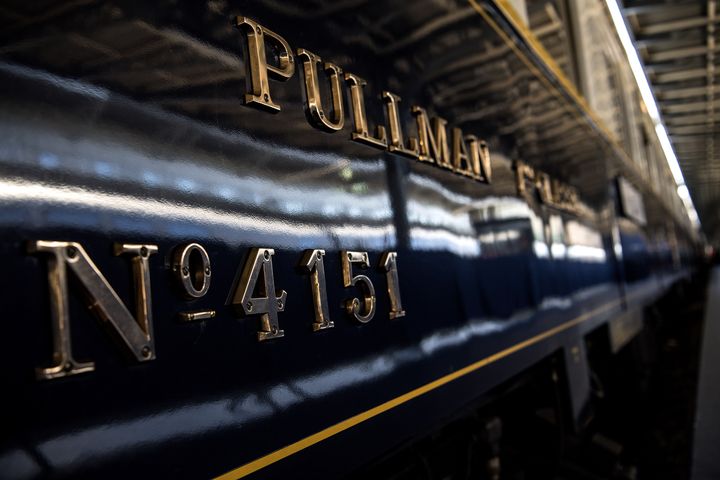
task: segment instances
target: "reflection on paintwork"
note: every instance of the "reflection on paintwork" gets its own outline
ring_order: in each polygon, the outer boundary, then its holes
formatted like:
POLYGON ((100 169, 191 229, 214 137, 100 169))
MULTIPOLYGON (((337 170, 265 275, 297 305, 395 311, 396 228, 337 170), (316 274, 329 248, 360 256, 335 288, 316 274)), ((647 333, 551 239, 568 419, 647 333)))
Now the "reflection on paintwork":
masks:
POLYGON ((607 255, 603 245, 602 238, 599 232, 575 220, 568 220, 565 224, 568 245, 567 254, 569 259, 592 262, 605 262, 607 259, 607 255))
MULTIPOLYGON (((272 214, 292 217, 319 218, 355 219, 363 218, 373 222, 387 222, 392 216, 387 194, 378 190, 377 174, 383 170, 382 162, 342 158, 322 152, 310 153, 301 149, 267 143, 238 131, 229 132, 114 95, 112 99, 106 90, 95 88, 88 91, 95 96, 101 91, 103 101, 119 102, 160 120, 177 124, 180 129, 198 131, 215 138, 217 145, 235 152, 237 163, 223 151, 212 152, 192 145, 169 145, 150 139, 138 132, 98 122, 89 131, 83 124, 81 132, 71 121, 58 124, 54 117, 23 116, 20 107, 5 105, 5 113, 13 112, 12 120, 4 122, 3 129, 7 132, 9 141, 0 146, 0 163, 11 165, 25 164, 73 176, 80 185, 87 177, 108 181, 108 186, 131 185, 141 180, 146 188, 180 195, 186 203, 192 203, 193 195, 231 203, 236 207, 246 205, 272 209, 272 214), (255 163, 249 168, 242 160, 250 152, 265 156, 267 165, 255 163), (38 153, 19 148, 15 145, 34 145, 38 153), (338 178, 346 180, 347 188, 337 189, 338 178), (271 178, 264 174, 271 167, 275 173, 271 178), (293 167, 283 174, 286 164, 293 167), (327 177, 335 177, 335 181, 327 182, 327 177)), ((83 83, 45 74, 41 75, 31 69, 4 64, 0 71, 47 83, 46 87, 59 89, 58 95, 89 95, 83 83)))
MULTIPOLYGON (((504 319, 471 319, 462 327, 439 330, 420 340, 417 345, 376 353, 366 358, 342 365, 334 366, 286 383, 271 385, 262 390, 229 397, 209 398, 199 402, 181 403, 170 409, 160 407, 133 418, 117 419, 112 426, 96 425, 89 418, 87 426, 78 426, 75 431, 48 437, 40 441, 38 448, 50 464, 69 475, 90 463, 107 462, 130 455, 139 444, 146 449, 161 448, 165 442, 191 438, 196 435, 241 429, 314 398, 325 398, 390 376, 422 361, 432 362, 434 357, 459 346, 467 347, 484 338, 523 327, 538 316, 536 309, 523 309, 504 319)), ((538 311, 548 313, 573 310, 589 297, 608 290, 611 285, 598 285, 581 290, 567 297, 546 299, 538 311)))
MULTIPOLYGON (((428 2, 419 10, 411 1, 389 14, 383 2, 325 2, 318 8, 287 2, 194 2, 125 2, 90 1, 61 4, 9 1, 6 8, 38 21, 24 26, 9 15, 2 18, 8 30, 0 64, 0 128, 0 214, 7 290, 19 294, 2 299, 2 312, 24 321, 5 322, 3 353, 8 364, 9 444, 0 451, 0 472, 20 448, 27 448, 47 476, 125 476, 130 464, 145 464, 145 476, 168 476, 168 465, 190 477, 206 478, 281 447, 583 313, 587 304, 619 299, 613 258, 604 258, 602 235, 609 244, 609 227, 594 216, 607 206, 607 145, 587 123, 585 115, 537 78, 492 27, 463 2, 428 2), (304 116, 301 77, 271 84, 272 97, 283 109, 276 116, 243 107, 242 38, 229 21, 235 14, 252 15, 298 48, 305 48, 368 80, 365 99, 369 123, 383 122, 382 89, 402 96, 400 112, 406 138, 416 135, 409 108, 413 103, 490 142, 494 182, 482 185, 428 165, 349 141, 352 125, 333 135, 311 127, 304 116), (110 240, 154 242, 166 258, 152 265, 158 360, 150 365, 126 365, 95 335, 84 309, 73 309, 79 353, 104 365, 76 383, 37 384, 26 381, 49 352, 42 340, 51 328, 42 290, 46 273, 21 247, 29 240, 48 237, 82 242, 127 304, 127 266, 109 256, 110 240), (277 286, 289 291, 283 341, 256 343, 256 323, 234 318, 223 304, 235 272, 251 244, 276 248, 277 286), (358 295, 341 287, 338 249, 367 251, 373 267, 365 271, 379 289, 385 278, 376 268, 382 250, 399 251, 404 318, 355 325, 342 315, 341 299, 358 295), (571 235, 570 217, 536 201, 517 198, 511 162, 517 160, 545 169, 577 187, 589 204, 578 212, 578 222, 596 232, 595 241, 571 235), (176 245, 199 241, 212 259, 213 287, 192 305, 170 286, 169 257, 176 245), (327 250, 328 307, 336 328, 313 333, 313 308, 307 279, 294 270, 304 248, 327 250), (190 323, 177 321, 177 312, 216 308, 215 319, 190 323), (97 475, 81 469, 107 467, 97 475), (21 30, 21 42, 9 38, 21 30)), ((391 413, 301 454, 303 461, 341 470, 333 453, 355 443, 381 449, 388 438, 362 436, 374 427, 404 428, 391 413)), ((457 390, 437 389, 430 400, 449 409, 474 401, 492 385, 474 378, 457 390)), ((626 226, 613 232, 618 249, 623 235, 636 264, 633 287, 648 278, 642 236, 626 226)), ((542 344, 537 352, 498 363, 498 381, 548 354, 559 345, 542 344)), ((435 423, 446 411, 434 408, 421 417, 435 423)), ((367 461, 368 450, 350 449, 359 461, 367 461)), ((388 299, 378 295, 378 311, 388 311, 388 299)), ((320 81, 321 95, 329 93, 328 83, 320 81)), ((278 469, 267 475, 292 477, 278 469)))
POLYGON ((304 242, 317 245, 336 245, 338 237, 343 244, 362 244, 381 249, 393 246, 394 229, 391 225, 378 227, 368 225, 342 226, 329 226, 324 232, 312 224, 267 218, 260 222, 251 217, 241 216, 232 211, 177 204, 169 205, 161 201, 107 193, 86 188, 52 185, 16 178, 0 179, 0 199, 6 202, 0 214, 5 221, 20 226, 27 226, 28 216, 19 206, 24 208, 33 207, 46 225, 92 229, 97 225, 98 219, 92 212, 95 208, 106 213, 126 215, 125 219, 116 217, 106 220, 107 228, 118 228, 131 223, 135 232, 150 236, 160 234, 179 239, 211 237, 217 235, 216 229, 221 227, 241 231, 246 238, 271 239, 274 245, 285 246, 301 237, 304 242), (51 205, 66 209, 67 215, 52 214, 45 209, 51 205))
POLYGON ((533 251, 538 258, 550 258, 550 252, 547 244, 542 241, 535 240, 533 243, 533 251))
POLYGON ((458 235, 451 231, 440 229, 430 229, 419 227, 413 227, 410 229, 411 241, 411 246, 413 250, 422 251, 448 251, 463 257, 477 257, 480 253, 480 247, 475 237, 458 235))
MULTIPOLYGON (((315 237, 318 241, 326 239, 313 225, 299 223, 295 224, 287 221, 274 221, 267 219, 259 224, 251 218, 240 216, 233 212, 178 204, 169 205, 161 201, 125 195, 111 194, 87 188, 59 186, 20 179, 8 178, 0 182, 0 197, 5 203, 4 215, 15 221, 17 225, 26 225, 27 214, 18 209, 17 215, 11 215, 11 203, 16 206, 33 207, 43 216, 44 223, 60 227, 70 226, 89 229, 94 228, 97 224, 97 216, 85 214, 98 210, 111 214, 127 214, 127 221, 134 223, 133 230, 141 234, 149 235, 161 233, 167 236, 182 237, 198 235, 201 226, 208 229, 204 235, 213 236, 213 226, 227 227, 245 232, 275 236, 280 243, 284 243, 282 237, 292 236, 315 237), (44 208, 52 205, 65 207, 69 214, 58 218, 57 212, 43 214, 44 208), (175 225, 167 225, 167 231, 162 231, 162 220, 169 220, 185 222, 182 227, 175 225)), ((112 222, 121 222, 116 217, 112 222)))
POLYGON ((604 262, 606 259, 606 254, 605 250, 601 248, 583 245, 570 245, 567 249, 567 255, 569 259, 591 262, 604 262))
MULTIPOLYGON (((148 222, 148 217, 165 223, 165 235, 181 239, 223 237, 218 228, 229 227, 243 231, 245 235, 261 237, 277 246, 287 246, 301 236, 308 245, 373 248, 381 249, 394 246, 395 228, 389 224, 392 214, 387 193, 378 190, 376 182, 359 182, 354 179, 375 178, 383 168, 381 162, 356 161, 322 153, 311 153, 298 149, 269 145, 238 132, 227 132, 144 106, 144 110, 167 121, 183 123, 183 128, 198 129, 233 148, 241 160, 248 148, 259 154, 265 149, 268 165, 281 166, 283 161, 293 165, 294 172, 268 177, 260 164, 238 170, 233 161, 196 148, 170 147, 128 131, 97 123, 90 131, 78 132, 70 121, 59 124, 47 117, 29 116, 21 121, 19 111, 2 125, 10 139, 0 146, 0 165, 25 165, 47 171, 53 177, 69 175, 74 181, 66 185, 38 180, 13 179, 6 174, 0 194, 6 201, 29 202, 40 213, 52 206, 62 206, 67 214, 39 217, 63 227, 72 226, 89 229, 112 213, 125 215, 125 219, 102 220, 105 225, 119 229, 131 224, 137 234, 156 234, 164 229, 148 222), (236 209, 251 206, 266 208, 268 215, 259 222, 256 216, 239 215, 236 209), (102 189, 91 189, 84 186, 88 177, 106 182, 102 189), (134 184, 142 182, 142 189, 133 188, 136 193, 121 193, 115 189, 134 184), (164 198, 147 198, 156 191, 165 191, 164 198), (199 197, 207 200, 200 206, 195 206, 199 197), (34 145, 35 152, 19 145, 34 145), (320 218, 325 228, 316 228, 320 218), (354 227, 344 226, 351 219, 354 227), (216 203, 208 206, 207 198, 216 203), (298 171, 297 164, 306 166, 298 171), (345 182, 347 188, 337 188, 345 182)), ((70 83, 73 94, 86 94, 80 82, 64 82, 51 75, 38 75, 30 69, 4 65, 4 71, 49 82, 67 92, 70 83)), ((22 225, 28 216, 18 210, 2 213, 22 225)), ((124 99, 133 108, 139 107, 124 99)))
POLYGON ((561 260, 565 258, 567 251, 567 247, 562 243, 552 243, 550 249, 550 253, 553 259, 557 260, 561 260))
POLYGON ((53 74, 48 71, 29 68, 20 65, 5 63, 0 63, 0 70, 17 75, 26 76, 35 80, 43 82, 66 91, 90 97, 97 101, 104 102, 109 99, 111 94, 109 90, 98 86, 91 83, 79 81, 53 74))

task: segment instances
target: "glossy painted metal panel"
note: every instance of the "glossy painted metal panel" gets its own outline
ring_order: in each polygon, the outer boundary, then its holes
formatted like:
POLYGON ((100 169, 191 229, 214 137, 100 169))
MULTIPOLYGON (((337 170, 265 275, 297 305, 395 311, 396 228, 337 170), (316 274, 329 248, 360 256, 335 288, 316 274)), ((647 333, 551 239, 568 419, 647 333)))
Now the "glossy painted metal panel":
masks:
MULTIPOLYGON (((573 341, 620 309, 609 227, 598 214, 609 207, 597 140, 578 126, 571 149, 548 137, 537 141, 517 124, 554 112, 569 116, 562 103, 529 79, 527 69, 498 34, 464 3, 441 12, 381 2, 288 4, 265 2, 193 4, 78 3, 64 7, 15 4, 10 8, 25 20, 11 22, 4 37, 0 73, 0 247, 4 273, 0 278, 0 306, 5 320, 0 338, 3 396, 0 466, 12 476, 102 477, 155 476, 206 477, 221 474, 584 314, 589 320, 326 440, 257 473, 271 476, 291 472, 337 475, 349 471, 414 434, 424 431, 530 364, 573 341), (403 121, 410 125, 409 105, 419 104, 491 142, 494 180, 489 187, 435 167, 350 142, 349 118, 343 131, 331 135, 311 128, 304 116, 300 73, 285 83, 271 82, 273 98, 283 109, 276 116, 242 106, 244 78, 240 35, 229 23, 236 14, 247 15, 286 38, 293 48, 304 47, 368 80, 366 106, 373 123, 384 118, 378 92, 387 88, 402 96, 403 121), (56 381, 35 381, 34 368, 49 364, 52 349, 46 271, 42 257, 27 255, 26 242, 39 239, 80 241, 122 299, 132 304, 130 263, 112 255, 112 242, 145 242, 160 246, 150 261, 157 360, 139 365, 122 358, 74 292, 70 303, 75 357, 96 362, 96 371, 56 381), (274 247, 275 286, 288 292, 286 310, 278 315, 286 337, 258 344, 256 319, 238 317, 228 301, 250 247, 274 247), (367 271, 378 293, 377 316, 367 325, 354 324, 339 305, 357 291, 342 288, 340 250, 368 251, 374 266, 383 251, 396 250, 405 317, 390 321, 384 273, 367 271), (517 197, 511 162, 520 151, 580 187, 588 214, 577 218, 517 197), (178 245, 197 241, 207 249, 213 268, 212 286, 206 297, 188 302, 172 283, 172 252, 178 245), (309 278, 296 269, 304 248, 325 248, 328 296, 335 329, 312 332, 313 310, 309 278), (216 318, 196 323, 179 322, 179 311, 217 309, 216 318), (583 160, 600 169, 588 175, 583 160), (456 21, 436 22, 440 12, 456 21)), ((639 301, 659 292, 647 273, 629 288, 628 298, 639 301)))

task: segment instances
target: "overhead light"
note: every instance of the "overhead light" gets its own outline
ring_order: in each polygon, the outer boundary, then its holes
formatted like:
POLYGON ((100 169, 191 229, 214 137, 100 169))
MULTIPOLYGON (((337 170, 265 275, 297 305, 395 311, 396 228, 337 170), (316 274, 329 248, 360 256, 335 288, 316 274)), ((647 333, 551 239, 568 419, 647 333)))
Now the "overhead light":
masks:
POLYGON ((677 193, 683 203, 685 208, 692 223, 698 228, 700 224, 698 214, 693 205, 687 185, 682 185, 677 188, 677 193))
POLYGON ((670 141, 665 127, 663 123, 657 123, 655 126, 655 130, 669 167, 677 186, 684 186, 685 184, 684 178, 676 156, 670 141))
POLYGON ((653 123, 657 123, 661 122, 660 113, 651 88, 638 55, 619 6, 616 0, 606 0, 613 22, 621 42, 629 61, 630 66, 648 113, 653 121, 653 123))
POLYGON ((684 187, 685 198, 681 197, 691 220, 694 224, 699 225, 698 217, 686 186, 682 172, 665 127, 656 101, 648 80, 619 6, 617 0, 605 0, 619 38, 626 54, 634 77, 647 111, 654 125, 656 134, 675 182, 678 187, 678 192, 680 196, 680 188, 684 187))

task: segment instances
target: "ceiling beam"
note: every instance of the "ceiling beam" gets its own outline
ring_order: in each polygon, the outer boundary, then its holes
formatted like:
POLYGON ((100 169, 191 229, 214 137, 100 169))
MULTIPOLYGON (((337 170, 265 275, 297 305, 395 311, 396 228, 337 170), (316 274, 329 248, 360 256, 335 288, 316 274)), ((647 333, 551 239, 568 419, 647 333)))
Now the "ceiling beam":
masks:
POLYGON ((697 2, 693 1, 686 1, 684 2, 677 2, 676 4, 670 5, 666 3, 659 2, 642 5, 634 5, 622 8, 625 15, 645 15, 649 13, 661 13, 672 12, 675 14, 688 11, 697 12, 698 8, 697 2))
POLYGON ((675 134, 683 135, 688 134, 702 134, 709 135, 713 134, 716 135, 720 134, 720 132, 714 130, 709 126, 704 124, 702 125, 672 126, 668 127, 668 131, 671 136, 675 134))
MULTIPOLYGON (((703 152, 700 152, 684 157, 681 162, 681 167, 685 176, 689 183, 692 183, 698 175, 703 177, 707 177, 709 172, 707 168, 704 164, 709 163, 711 160, 707 153, 703 152)), ((716 172, 715 176, 720 178, 720 172, 716 172)))
MULTIPOLYGON (((696 156, 701 154, 706 156, 707 152, 707 147, 705 147, 701 144, 697 144, 691 149, 678 149, 678 154, 682 155, 683 159, 687 156, 696 156)), ((714 168, 720 169, 720 164, 715 165, 707 165, 708 168, 712 166, 714 168)), ((679 145, 684 145, 683 143, 679 145)))
MULTIPOLYGON (((708 53, 708 48, 705 44, 704 45, 696 46, 680 48, 669 50, 659 50, 648 53, 648 57, 651 63, 668 61, 670 60, 683 59, 688 57, 704 55, 708 53)), ((720 46, 716 46, 714 49, 715 52, 720 51, 720 46)))
MULTIPOLYGON (((699 102, 687 102, 681 103, 660 105, 663 113, 673 114, 671 113, 686 113, 700 111, 704 111, 708 108, 708 103, 704 101, 699 102)), ((712 107, 720 107, 720 99, 712 102, 712 107)))
MULTIPOLYGON (((680 154, 693 154, 699 152, 707 152, 707 148, 702 141, 695 144, 678 144, 676 151, 680 154)), ((720 168, 720 164, 716 167, 720 168)))
MULTIPOLYGON (((651 24, 647 24, 637 33, 642 36, 646 36, 655 35, 663 33, 667 33, 675 31, 701 27, 707 27, 709 20, 705 15, 701 17, 693 17, 666 22, 651 24)), ((717 22, 717 17, 712 21, 717 22)))
POLYGON ((715 63, 716 42, 715 37, 715 21, 717 20, 716 11, 716 0, 707 0, 707 16, 708 22, 707 26, 706 39, 707 49, 706 62, 707 106, 707 121, 706 125, 707 129, 713 135, 707 140, 708 154, 711 159, 715 156, 715 140, 716 135, 711 132, 715 132, 715 113, 719 103, 715 99, 714 89, 715 75, 716 68, 715 63))
POLYGON ((703 135, 675 135, 671 140, 673 144, 686 143, 699 143, 704 142, 706 137, 703 135))
MULTIPOLYGON (((667 126, 684 126, 706 124, 708 119, 708 115, 704 114, 686 115, 670 115, 665 118, 665 122, 667 126)), ((720 121, 720 114, 715 114, 714 120, 720 121)))
POLYGON ((655 13, 665 13, 670 11, 676 14, 686 11, 697 11, 698 7, 698 3, 693 1, 691 2, 687 2, 671 5, 664 3, 659 3, 643 5, 633 6, 623 8, 623 11, 626 16, 633 15, 639 15, 655 13))
POLYGON ((689 38, 690 36, 686 36, 683 38, 657 37, 651 37, 640 39, 636 39, 635 43, 638 49, 647 48, 669 49, 681 45, 693 45, 698 43, 689 38))
POLYGON ((706 77, 707 73, 707 68, 696 68, 694 69, 682 69, 666 72, 651 73, 651 81, 654 83, 668 83, 706 77))
MULTIPOLYGON (((708 92, 708 87, 704 86, 697 87, 675 88, 666 87, 668 88, 654 88, 656 97, 659 101, 664 100, 668 100, 689 98, 699 96, 705 97, 708 92)), ((720 85, 713 85, 711 88, 714 93, 720 93, 720 85)))

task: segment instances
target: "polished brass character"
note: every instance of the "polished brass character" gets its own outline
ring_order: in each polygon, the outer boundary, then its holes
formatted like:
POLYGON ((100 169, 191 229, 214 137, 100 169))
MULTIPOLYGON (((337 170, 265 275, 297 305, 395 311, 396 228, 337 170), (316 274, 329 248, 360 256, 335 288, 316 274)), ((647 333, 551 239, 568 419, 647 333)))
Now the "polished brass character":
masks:
POLYGON ((186 322, 192 322, 211 319, 216 317, 216 310, 201 310, 199 311, 191 311, 181 312, 178 314, 181 321, 186 322))
POLYGON ((491 160, 489 147, 486 141, 480 139, 477 150, 479 152, 480 162, 480 172, 482 177, 482 181, 489 184, 492 182, 492 164, 491 160))
POLYGON ((71 242, 38 240, 30 243, 28 250, 32 253, 49 254, 48 271, 54 354, 52 367, 37 369, 37 377, 41 379, 52 379, 95 370, 93 362, 78 362, 73 358, 69 316, 67 271, 68 267, 77 278, 85 293, 91 310, 100 318, 101 324, 118 337, 137 361, 143 362, 155 359, 152 321, 150 281, 148 263, 149 256, 157 252, 157 245, 115 244, 114 255, 129 255, 132 263, 135 294, 135 319, 126 307, 79 243, 71 242))
POLYGON ((345 305, 347 313, 361 323, 368 323, 374 316, 376 308, 376 299, 374 286, 369 278, 364 275, 353 275, 353 264, 357 264, 362 268, 369 268, 368 252, 347 251, 341 251, 343 281, 344 287, 358 286, 363 294, 362 301, 356 297, 346 300, 345 305), (363 306, 361 313, 361 302, 363 306))
POLYGON ((554 202, 564 209, 572 211, 577 208, 578 200, 578 194, 576 189, 555 179, 552 182, 552 186, 554 202))
POLYGON ((417 138, 409 137, 407 146, 405 146, 398 108, 398 105, 401 99, 399 96, 388 91, 382 91, 382 97, 386 106, 386 112, 390 136, 388 144, 388 151, 412 158, 417 159, 419 155, 417 138))
POLYGON ((239 283, 232 300, 233 305, 240 306, 245 315, 260 315, 260 327, 257 333, 258 341, 263 341, 283 337, 285 332, 279 328, 278 313, 284 311, 288 292, 281 290, 276 292, 273 271, 272 257, 275 253, 274 249, 261 247, 262 248, 252 248, 241 275, 239 283), (260 296, 253 298, 253 293, 257 288, 260 296))
POLYGON ((333 107, 332 120, 323 110, 316 65, 322 61, 320 57, 305 49, 299 48, 296 53, 303 63, 304 80, 306 104, 306 112, 309 122, 315 127, 330 132, 341 130, 344 124, 343 94, 340 83, 340 77, 343 71, 336 65, 329 62, 324 62, 324 70, 329 77, 333 107))
POLYGON ((405 312, 402 305, 397 268, 397 252, 384 252, 380 258, 379 269, 386 273, 387 286, 387 290, 391 306, 389 317, 393 319, 405 316, 405 312))
POLYGON ((418 159, 424 161, 437 164, 437 165, 450 170, 454 170, 451 160, 447 136, 447 121, 439 117, 434 117, 432 121, 432 130, 429 118, 425 109, 414 105, 411 110, 416 119, 418 134, 419 154, 418 159))
POLYGON ((523 162, 518 160, 514 162, 514 167, 516 178, 516 188, 518 196, 522 196, 526 195, 526 180, 530 180, 534 181, 534 176, 535 174, 533 168, 523 162))
POLYGON ((465 135, 465 141, 467 142, 474 178, 479 181, 486 183, 491 183, 492 177, 492 169, 488 145, 484 140, 479 140, 475 135, 465 135))
POLYGON ((293 75, 295 70, 294 60, 290 46, 282 37, 247 17, 237 16, 235 26, 243 32, 245 39, 243 46, 246 71, 246 93, 244 97, 244 104, 255 107, 274 113, 280 112, 281 107, 273 102, 270 94, 269 81, 269 76, 277 80, 285 81, 293 75), (275 66, 267 62, 266 55, 266 42, 276 50, 279 61, 279 66, 275 66))
POLYGON ((304 252, 300 262, 300 268, 304 271, 310 273, 310 277, 311 287, 315 317, 312 327, 314 332, 327 329, 334 327, 334 323, 330 318, 328 304, 325 272, 323 259, 325 255, 325 250, 315 249, 309 249, 304 252))
POLYGON ((376 125, 376 134, 374 137, 369 134, 368 125, 364 102, 363 87, 368 83, 361 78, 353 74, 345 72, 344 76, 346 83, 349 87, 354 124, 354 129, 350 138, 354 141, 382 149, 387 149, 388 144, 387 141, 386 128, 382 125, 376 125))
POLYGON ((199 298, 205 295, 209 289, 211 283, 212 273, 210 261, 208 254, 204 247, 197 243, 191 243, 176 248, 173 257, 173 272, 186 298, 191 299, 199 298))
POLYGON ((475 171, 473 169, 472 159, 468 153, 467 147, 465 143, 465 139, 462 130, 455 126, 452 130, 452 154, 454 171, 462 175, 472 178, 477 178, 475 171))
POLYGON ((524 197, 528 196, 527 183, 528 180, 537 193, 539 199, 542 203, 555 208, 572 212, 577 211, 579 202, 578 197, 577 190, 571 186, 556 179, 552 179, 548 174, 532 168, 520 160, 514 162, 513 168, 515 168, 517 195, 524 197))
POLYGON ((541 201, 546 204, 551 205, 553 204, 553 195, 550 176, 546 173, 538 171, 535 171, 535 186, 538 192, 541 201))

